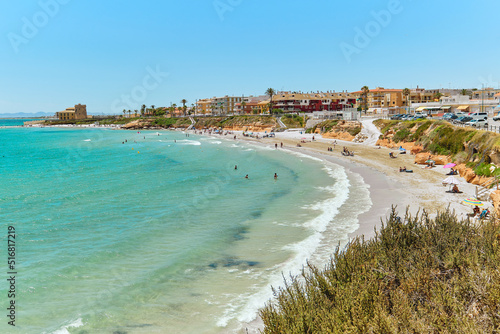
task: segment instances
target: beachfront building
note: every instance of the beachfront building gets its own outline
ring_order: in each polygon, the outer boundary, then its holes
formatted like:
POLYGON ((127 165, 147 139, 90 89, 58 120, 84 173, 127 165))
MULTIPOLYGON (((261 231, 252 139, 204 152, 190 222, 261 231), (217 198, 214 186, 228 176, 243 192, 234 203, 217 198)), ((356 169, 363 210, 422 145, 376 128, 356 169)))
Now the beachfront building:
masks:
POLYGON ((293 92, 279 92, 272 98, 272 109, 280 109, 287 113, 296 112, 302 112, 311 113, 319 111, 340 111, 355 104, 355 99, 350 96, 346 93, 324 92, 309 93, 293 92))
POLYGON ((405 96, 404 100, 408 99, 408 106, 411 106, 412 104, 434 102, 434 101, 436 97, 436 93, 420 88, 419 89, 418 85, 416 89, 412 89, 411 88, 410 93, 406 98, 405 96))
POLYGON ((260 96, 256 96, 242 97, 241 102, 235 105, 235 112, 238 114, 259 114, 267 112, 268 110, 269 97, 266 95, 262 95, 260 96))
POLYGON ((270 108, 270 99, 266 99, 268 100, 263 100, 259 102, 258 101, 257 108, 257 112, 260 114, 269 114, 270 108))
POLYGON ((208 114, 212 112, 211 108, 210 108, 212 104, 212 99, 201 99, 196 102, 195 113, 198 114, 208 114))
MULTIPOLYGON (((369 90, 367 97, 367 113, 374 114, 390 114, 403 113, 406 106, 406 97, 403 96, 403 89, 386 89, 382 87, 377 87, 377 88, 369 90)), ((355 98, 357 102, 356 107, 363 107, 362 91, 351 92, 351 96, 355 98)))
POLYGON ((354 107, 347 107, 340 111, 317 111, 313 112, 313 119, 320 120, 336 119, 350 121, 355 121, 359 120, 360 116, 360 111, 356 110, 358 109, 354 107))
POLYGON ((83 105, 79 104, 74 107, 66 108, 66 110, 60 112, 56 112, 56 117, 60 120, 67 120, 84 119, 88 118, 86 109, 86 105, 83 105))
POLYGON ((210 105, 211 113, 214 115, 219 115, 234 114, 236 111, 236 104, 242 102, 243 97, 231 96, 227 95, 223 97, 214 97, 211 101, 210 105))

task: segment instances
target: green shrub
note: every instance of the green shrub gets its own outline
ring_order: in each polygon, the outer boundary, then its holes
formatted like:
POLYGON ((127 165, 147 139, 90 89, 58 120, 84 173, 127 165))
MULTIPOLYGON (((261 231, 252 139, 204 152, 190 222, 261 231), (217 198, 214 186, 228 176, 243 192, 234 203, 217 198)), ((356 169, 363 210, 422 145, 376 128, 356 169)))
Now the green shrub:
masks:
POLYGON ((393 211, 386 223, 373 239, 367 241, 359 237, 352 241, 342 251, 337 247, 329 266, 323 271, 309 264, 300 276, 287 279, 283 288, 273 289, 275 298, 259 312, 265 326, 263 333, 496 333, 500 330, 500 272, 497 265, 500 260, 500 226, 489 220, 474 223, 469 220, 460 220, 448 211, 439 214, 432 220, 425 213, 419 217, 406 216, 403 220, 393 211))
POLYGON ((350 135, 355 136, 361 132, 361 127, 355 127, 347 129, 347 131, 350 135))
POLYGON ((393 140, 394 142, 398 143, 407 139, 411 134, 411 133, 408 129, 404 128, 395 133, 393 140))

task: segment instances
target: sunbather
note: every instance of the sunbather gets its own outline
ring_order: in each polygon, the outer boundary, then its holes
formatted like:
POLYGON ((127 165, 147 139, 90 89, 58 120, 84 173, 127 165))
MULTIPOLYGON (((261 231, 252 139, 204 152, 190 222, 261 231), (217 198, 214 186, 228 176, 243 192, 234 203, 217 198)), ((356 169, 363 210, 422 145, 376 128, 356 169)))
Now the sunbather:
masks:
POLYGON ((473 216, 478 215, 476 214, 480 214, 480 210, 478 206, 476 205, 473 210, 473 216))
POLYGON ((481 219, 485 218, 489 215, 490 211, 488 209, 484 209, 481 213, 479 218, 481 219))

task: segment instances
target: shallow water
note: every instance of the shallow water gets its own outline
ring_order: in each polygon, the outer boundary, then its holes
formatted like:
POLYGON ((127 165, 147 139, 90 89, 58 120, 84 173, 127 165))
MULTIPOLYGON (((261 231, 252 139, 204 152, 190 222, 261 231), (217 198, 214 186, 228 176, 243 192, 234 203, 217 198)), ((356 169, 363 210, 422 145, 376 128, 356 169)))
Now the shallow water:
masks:
MULTIPOLYGON (((203 137, 174 132, 146 132, 93 129, 0 129, 3 146, 0 161, 0 221, 5 232, 9 225, 15 226, 17 234, 17 325, 14 330, 4 321, 0 323, 0 333, 111 333, 115 331, 130 333, 215 333, 238 328, 240 323, 254 319, 257 311, 272 295, 269 285, 281 284, 283 273, 298 273, 307 258, 323 265, 339 242, 345 243, 348 234, 357 228, 356 212, 370 205, 367 189, 362 180, 339 167, 300 155, 219 138, 203 137)), ((6 288, 2 286, 0 295, 6 296, 6 288)))

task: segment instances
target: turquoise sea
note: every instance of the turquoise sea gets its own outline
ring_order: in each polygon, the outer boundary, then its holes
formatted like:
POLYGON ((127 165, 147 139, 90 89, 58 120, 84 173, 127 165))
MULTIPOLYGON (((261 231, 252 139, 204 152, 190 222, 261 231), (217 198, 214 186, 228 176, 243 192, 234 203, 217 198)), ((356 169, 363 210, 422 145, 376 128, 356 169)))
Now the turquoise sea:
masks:
POLYGON ((272 295, 271 287, 282 284, 282 275, 297 274, 308 259, 320 265, 325 264, 339 242, 345 245, 347 234, 357 229, 356 214, 371 206, 367 187, 360 178, 339 166, 298 154, 236 141, 223 137, 206 137, 178 132, 132 131, 102 129, 0 128, 0 224, 6 249, 8 226, 14 226, 16 233, 15 285, 16 327, 7 325, 8 292, 6 251, 0 252, 3 282, 0 286, 0 305, 3 310, 0 333, 213 333, 256 332, 245 323, 255 319, 257 311, 272 295))
POLYGON ((29 119, 25 118, 13 119, 8 119, 0 118, 0 127, 6 127, 21 126, 25 123, 23 122, 39 120, 41 119, 29 119))

